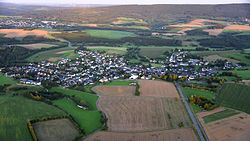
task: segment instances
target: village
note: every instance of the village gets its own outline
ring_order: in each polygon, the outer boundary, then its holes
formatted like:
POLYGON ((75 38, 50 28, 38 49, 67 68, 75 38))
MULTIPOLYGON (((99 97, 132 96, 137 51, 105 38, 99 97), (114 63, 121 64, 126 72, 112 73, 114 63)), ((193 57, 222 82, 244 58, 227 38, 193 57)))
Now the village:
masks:
MULTIPOLYGON (((43 81, 50 81, 62 86, 67 87, 78 85, 86 85, 93 84, 97 82, 103 83, 117 79, 151 79, 155 76, 160 76, 168 74, 173 74, 180 78, 185 78, 185 80, 192 80, 197 78, 213 76, 217 74, 217 72, 223 69, 233 69, 241 66, 229 62, 225 62, 222 66, 217 66, 201 59, 190 58, 187 51, 183 51, 173 52, 165 61, 161 61, 161 67, 154 67, 150 65, 130 65, 127 60, 120 56, 104 54, 96 51, 82 50, 78 50, 77 53, 80 56, 75 59, 69 59, 65 58, 56 63, 52 63, 47 61, 43 61, 38 63, 30 63, 26 65, 22 66, 7 67, 0 70, 3 73, 7 76, 19 79, 21 83, 33 85, 41 85, 43 81)), ((149 63, 154 63, 158 61, 151 59, 149 63)))

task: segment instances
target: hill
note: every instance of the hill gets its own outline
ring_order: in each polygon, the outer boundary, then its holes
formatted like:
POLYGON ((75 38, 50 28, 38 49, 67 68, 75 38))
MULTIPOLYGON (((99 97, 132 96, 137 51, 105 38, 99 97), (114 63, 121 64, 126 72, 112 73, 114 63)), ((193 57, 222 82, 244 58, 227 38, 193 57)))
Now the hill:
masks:
POLYGON ((250 105, 249 103, 250 99, 250 95, 249 90, 250 92, 250 86, 239 84, 227 83, 223 85, 219 91, 217 96, 216 97, 216 101, 219 105, 232 108, 235 109, 248 113, 250 113, 250 105))
POLYGON ((53 19, 71 21, 78 22, 101 23, 108 23, 118 17, 126 17, 143 19, 144 20, 151 24, 154 23, 165 23, 171 20, 175 21, 176 19, 179 20, 185 18, 192 18, 201 17, 205 18, 218 17, 223 17, 234 18, 243 17, 250 18, 250 4, 234 4, 212 5, 128 5, 118 6, 96 7, 60 7, 38 6, 30 6, 20 5, 5 3, 0 3, 1 15, 5 15, 20 16, 37 18, 44 19, 53 19))

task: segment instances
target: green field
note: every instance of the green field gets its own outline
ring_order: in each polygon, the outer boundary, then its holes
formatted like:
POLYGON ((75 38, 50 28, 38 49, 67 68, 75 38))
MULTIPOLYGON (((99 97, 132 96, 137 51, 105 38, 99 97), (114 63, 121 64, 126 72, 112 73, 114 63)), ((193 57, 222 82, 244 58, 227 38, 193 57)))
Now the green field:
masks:
POLYGON ((73 119, 77 122, 81 129, 83 129, 86 134, 92 133, 94 131, 101 128, 102 127, 101 118, 101 113, 98 111, 97 110, 93 111, 84 110, 77 107, 76 103, 75 103, 71 100, 67 98, 62 99, 53 101, 53 104, 61 108, 73 117, 73 119))
POLYGON ((250 70, 236 70, 232 72, 236 73, 240 78, 241 76, 241 79, 246 80, 250 79, 250 70))
POLYGON ((116 80, 109 82, 104 85, 113 86, 130 86, 128 85, 134 82, 136 81, 128 80, 116 80))
MULTIPOLYGON (((239 53, 241 51, 233 50, 229 50, 227 51, 191 51, 191 53, 195 55, 202 56, 202 57, 205 56, 214 55, 218 55, 222 57, 231 58, 226 55, 231 54, 239 53)), ((233 57, 232 59, 234 59, 233 57)), ((235 60, 237 60, 236 58, 235 60)))
POLYGON ((217 104, 222 105, 220 106, 228 107, 242 111, 248 113, 250 113, 250 103, 249 105, 250 97, 250 86, 239 84, 229 83, 225 83, 218 92, 218 93, 215 100, 216 100, 217 104))
POLYGON ((240 61, 242 63, 247 64, 245 65, 250 65, 250 59, 246 58, 246 54, 238 53, 230 53, 228 54, 224 54, 223 56, 233 59, 240 61))
POLYGON ((72 48, 66 47, 64 48, 54 49, 41 52, 40 52, 36 54, 35 54, 27 59, 27 61, 34 62, 38 62, 42 61, 47 60, 54 62, 55 62, 63 58, 68 58, 72 59, 77 57, 78 55, 73 51, 77 48, 72 48))
POLYGON ((98 98, 99 97, 94 94, 92 94, 88 93, 75 90, 67 89, 65 89, 61 87, 55 87, 49 90, 52 92, 59 92, 65 94, 63 95, 73 96, 77 97, 85 101, 85 103, 86 101, 89 107, 89 110, 97 110, 96 103, 96 102, 98 98))
POLYGON ((122 31, 110 30, 85 30, 85 32, 89 35, 93 37, 99 38, 114 39, 120 39, 126 37, 133 37, 137 36, 137 35, 131 32, 122 31))
POLYGON ((205 123, 207 123, 219 120, 230 117, 234 115, 241 113, 234 110, 228 109, 225 110, 211 115, 206 116, 203 118, 205 123))
POLYGON ((185 87, 182 89, 184 93, 187 97, 191 97, 192 95, 195 96, 202 96, 210 100, 212 100, 215 96, 215 94, 214 93, 210 91, 197 89, 186 87, 185 87))
POLYGON ((27 127, 27 120, 30 119, 35 119, 43 117, 54 116, 62 116, 67 114, 60 110, 55 107, 48 105, 44 103, 31 100, 25 98, 20 96, 0 96, 0 140, 7 141, 32 141, 32 138, 27 127))
POLYGON ((11 78, 7 77, 6 77, 0 73, 0 85, 9 84, 16 84, 17 82, 11 78))
POLYGON ((112 54, 123 55, 127 53, 127 49, 123 47, 114 47, 100 46, 90 46, 92 47, 88 47, 86 48, 92 51, 98 51, 105 52, 107 54, 112 54))

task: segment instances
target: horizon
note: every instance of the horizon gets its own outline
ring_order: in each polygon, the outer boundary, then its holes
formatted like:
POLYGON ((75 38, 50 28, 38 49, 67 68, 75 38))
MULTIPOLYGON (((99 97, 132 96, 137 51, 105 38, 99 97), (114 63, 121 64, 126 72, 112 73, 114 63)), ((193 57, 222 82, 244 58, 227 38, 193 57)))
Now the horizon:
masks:
POLYGON ((104 3, 102 1, 98 0, 85 0, 84 2, 80 0, 74 0, 70 1, 66 0, 56 0, 52 1, 48 0, 43 0, 42 2, 38 0, 28 0, 30 1, 24 0, 0 0, 0 2, 17 4, 32 5, 147 5, 166 4, 176 4, 193 5, 191 4, 198 5, 207 5, 226 4, 246 4, 250 3, 250 0, 236 0, 238 1, 232 0, 225 0, 221 1, 213 0, 203 1, 201 2, 197 0, 185 1, 187 0, 178 0, 174 2, 169 0, 157 0, 154 2, 148 0, 144 1, 140 0, 133 0, 122 1, 118 2, 114 0, 109 0, 104 3))

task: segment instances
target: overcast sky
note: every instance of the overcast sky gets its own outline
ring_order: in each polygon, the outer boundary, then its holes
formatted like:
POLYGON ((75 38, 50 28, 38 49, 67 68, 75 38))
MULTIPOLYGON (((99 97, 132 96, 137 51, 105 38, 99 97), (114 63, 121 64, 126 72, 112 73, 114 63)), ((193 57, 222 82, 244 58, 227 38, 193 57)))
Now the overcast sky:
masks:
POLYGON ((35 4, 215 4, 232 3, 250 3, 250 0, 104 0, 106 1, 102 0, 0 0, 1 1, 15 3, 35 4))

